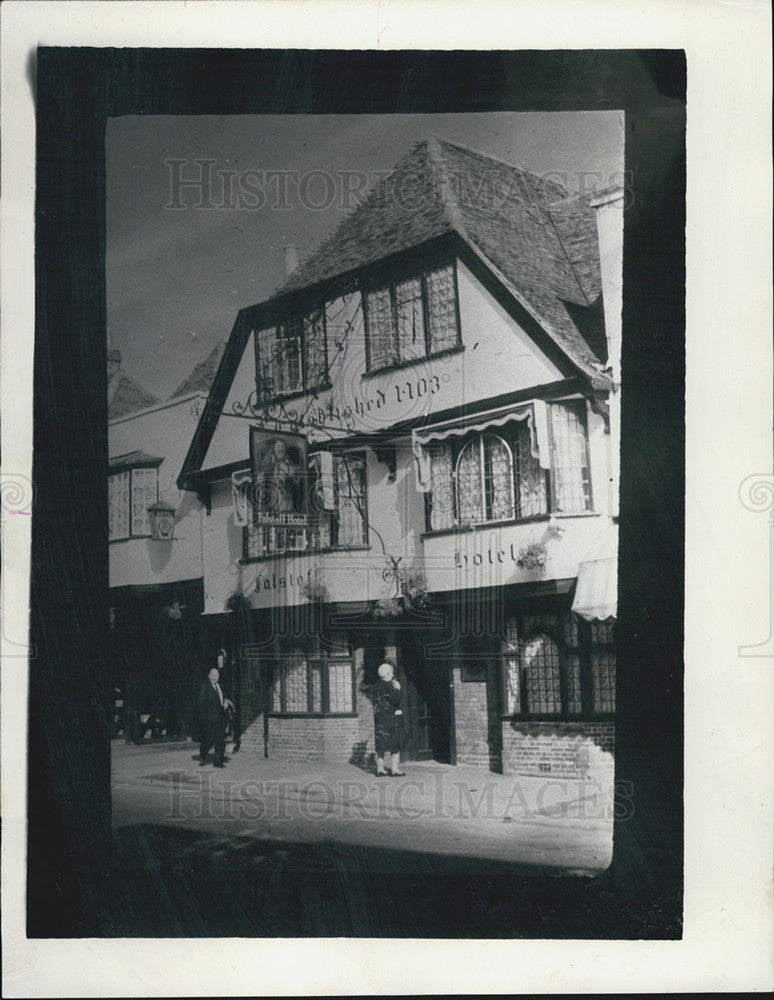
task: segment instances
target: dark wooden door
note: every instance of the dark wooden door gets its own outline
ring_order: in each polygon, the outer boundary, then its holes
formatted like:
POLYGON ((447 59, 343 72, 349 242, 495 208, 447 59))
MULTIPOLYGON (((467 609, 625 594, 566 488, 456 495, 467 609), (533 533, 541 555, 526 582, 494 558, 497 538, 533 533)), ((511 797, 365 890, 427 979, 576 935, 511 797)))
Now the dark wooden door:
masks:
POLYGON ((404 744, 403 757, 409 761, 418 761, 434 759, 433 735, 434 727, 430 709, 412 680, 402 668, 399 661, 396 674, 401 684, 401 706, 404 718, 404 744))

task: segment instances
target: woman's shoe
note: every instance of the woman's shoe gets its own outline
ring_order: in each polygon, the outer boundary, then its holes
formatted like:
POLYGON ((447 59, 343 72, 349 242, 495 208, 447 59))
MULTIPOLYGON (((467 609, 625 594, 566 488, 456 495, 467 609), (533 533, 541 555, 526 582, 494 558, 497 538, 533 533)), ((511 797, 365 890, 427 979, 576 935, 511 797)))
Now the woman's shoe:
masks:
POLYGON ((405 772, 395 771, 391 771, 390 770, 389 775, 393 777, 400 777, 405 776, 405 772))

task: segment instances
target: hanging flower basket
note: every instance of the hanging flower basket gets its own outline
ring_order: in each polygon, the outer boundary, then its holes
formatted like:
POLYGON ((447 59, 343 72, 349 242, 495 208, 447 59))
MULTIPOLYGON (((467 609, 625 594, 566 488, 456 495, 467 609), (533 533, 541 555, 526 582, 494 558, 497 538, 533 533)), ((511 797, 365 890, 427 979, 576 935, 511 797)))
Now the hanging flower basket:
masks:
POLYGON ((404 608, 402 601, 397 598, 379 599, 375 604, 373 610, 373 618, 379 620, 392 620, 398 618, 403 614, 404 608))
POLYGON ((425 610, 431 606, 431 599, 427 589, 426 577, 422 571, 416 571, 400 567, 401 558, 387 556, 387 565, 383 573, 383 578, 394 585, 394 596, 376 601, 373 610, 374 618, 384 620, 395 619, 412 610, 425 610))
POLYGON ((535 542, 523 547, 519 551, 519 555, 517 562, 521 568, 532 571, 544 571, 547 559, 547 551, 545 545, 539 542, 535 542))
POLYGON ((329 602, 329 593, 324 581, 324 577, 322 569, 318 567, 314 571, 313 576, 302 585, 300 589, 302 594, 307 600, 311 604, 321 605, 329 602))

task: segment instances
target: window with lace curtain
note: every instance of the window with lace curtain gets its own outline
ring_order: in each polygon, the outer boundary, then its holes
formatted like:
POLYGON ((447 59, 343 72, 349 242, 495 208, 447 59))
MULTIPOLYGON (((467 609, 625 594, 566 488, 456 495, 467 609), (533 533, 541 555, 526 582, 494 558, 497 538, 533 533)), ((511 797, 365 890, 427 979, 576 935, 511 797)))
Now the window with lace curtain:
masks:
POLYGON ((354 662, 346 635, 334 632, 325 642, 314 641, 308 646, 287 647, 274 662, 274 678, 272 700, 272 714, 293 715, 350 715, 355 713, 355 679, 354 662))
POLYGON ((503 687, 503 714, 509 716, 572 718, 596 717, 613 714, 615 710, 615 658, 612 623, 578 621, 570 610, 558 612, 511 614, 505 618, 501 656, 503 687))
POLYGON ((392 366, 425 358, 459 346, 460 340, 457 301, 456 274, 453 264, 445 264, 413 276, 366 291, 363 298, 367 341, 367 370, 371 372, 392 366))
POLYGON ((591 491, 585 422, 585 407, 579 399, 552 403, 549 407, 551 440, 551 496, 553 512, 577 513, 591 509, 591 491))
POLYGON ((505 426, 464 438, 428 442, 427 449, 430 466, 430 490, 427 496, 427 530, 433 531, 533 517, 551 513, 580 513, 593 509, 583 402, 578 399, 549 404, 551 469, 543 469, 534 451, 531 429, 526 420, 513 421, 505 426))
POLYGON ((548 509, 547 477, 533 453, 530 431, 526 421, 519 421, 494 433, 488 432, 461 440, 430 442, 428 448, 430 463, 430 481, 428 527, 431 531, 448 529, 458 525, 475 525, 529 517, 545 513, 548 509))

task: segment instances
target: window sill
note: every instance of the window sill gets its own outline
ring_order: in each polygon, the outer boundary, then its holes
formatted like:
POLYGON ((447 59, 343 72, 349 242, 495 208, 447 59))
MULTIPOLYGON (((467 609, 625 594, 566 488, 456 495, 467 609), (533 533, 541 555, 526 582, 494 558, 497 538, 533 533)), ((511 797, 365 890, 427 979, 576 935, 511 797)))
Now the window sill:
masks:
POLYGON ((151 539, 152 535, 149 533, 146 535, 131 535, 124 538, 109 539, 109 544, 114 544, 123 542, 127 542, 135 540, 144 540, 151 539))
POLYGON ((507 527, 545 522, 549 522, 552 518, 557 520, 601 516, 595 511, 584 511, 573 514, 569 513, 542 514, 529 517, 487 522, 473 525, 469 524, 462 524, 442 529, 432 530, 421 533, 420 538, 422 540, 451 535, 472 533, 484 530, 490 530, 502 527, 507 527))
POLYGON ((261 556, 245 557, 239 560, 240 565, 263 562, 267 562, 280 559, 301 556, 313 556, 340 553, 359 552, 370 551, 372 546, 364 545, 358 546, 332 547, 317 549, 291 549, 276 553, 271 553, 261 556))
POLYGON ((404 361, 400 361, 371 370, 366 372, 361 376, 363 380, 376 377, 389 372, 402 370, 445 357, 464 352, 465 348, 464 344, 460 343, 452 347, 418 358, 409 359, 404 361))
POLYGON ((545 723, 568 724, 586 724, 611 723, 615 721, 615 712, 591 715, 558 715, 538 714, 500 715, 501 722, 516 723, 545 723))
POLYGON ((314 396, 331 389, 331 383, 329 382, 313 388, 304 388, 284 394, 280 394, 267 398, 256 403, 256 408, 270 407, 278 404, 296 400, 308 396, 314 396))
POLYGON ((267 718, 274 719, 329 719, 358 718, 358 712, 326 713, 292 712, 269 712, 267 718))

